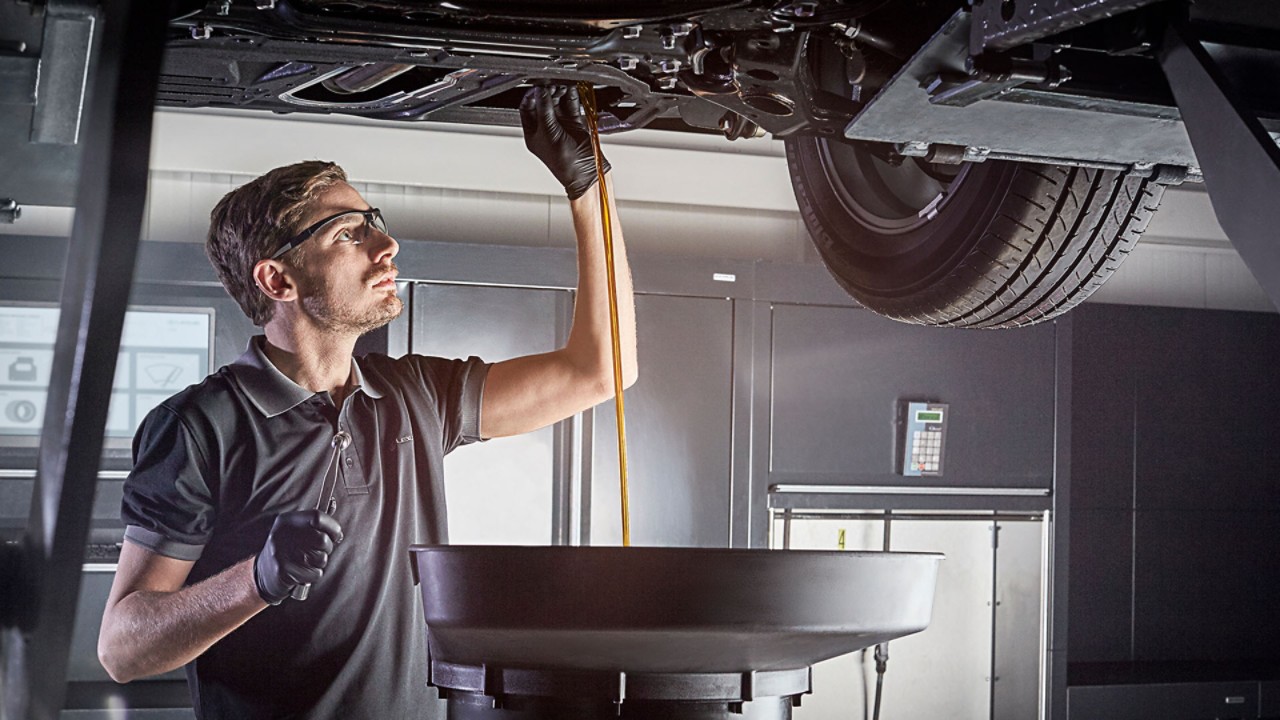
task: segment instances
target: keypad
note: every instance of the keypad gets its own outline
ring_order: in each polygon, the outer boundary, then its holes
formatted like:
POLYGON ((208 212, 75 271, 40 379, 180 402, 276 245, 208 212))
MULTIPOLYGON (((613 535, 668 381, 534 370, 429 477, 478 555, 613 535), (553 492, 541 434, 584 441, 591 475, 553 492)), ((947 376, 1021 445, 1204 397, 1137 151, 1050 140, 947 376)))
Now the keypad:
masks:
POLYGON ((922 473, 935 473, 939 471, 941 461, 942 439, 942 432, 935 430, 916 430, 913 435, 911 458, 911 467, 922 473))

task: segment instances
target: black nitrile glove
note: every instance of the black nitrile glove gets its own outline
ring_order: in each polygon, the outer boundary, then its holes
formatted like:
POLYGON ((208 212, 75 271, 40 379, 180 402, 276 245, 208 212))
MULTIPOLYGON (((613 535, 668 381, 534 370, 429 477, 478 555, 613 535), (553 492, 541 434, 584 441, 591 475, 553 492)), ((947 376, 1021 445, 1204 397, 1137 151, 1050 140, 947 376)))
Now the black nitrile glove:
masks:
MULTIPOLYGON (((565 188, 569 198, 574 200, 586 193, 597 181, 595 158, 590 135, 577 87, 559 85, 547 87, 534 86, 527 91, 520 105, 520 113, 526 145, 530 151, 542 161, 565 188)), ((608 172, 611 165, 604 159, 603 171, 608 172)))
POLYGON ((276 517, 265 544, 256 559, 254 570, 255 583, 259 594, 269 604, 276 605, 288 597, 295 586, 312 583, 320 579, 336 543, 341 542, 343 535, 341 527, 334 518, 317 510, 299 510, 280 514, 276 517))

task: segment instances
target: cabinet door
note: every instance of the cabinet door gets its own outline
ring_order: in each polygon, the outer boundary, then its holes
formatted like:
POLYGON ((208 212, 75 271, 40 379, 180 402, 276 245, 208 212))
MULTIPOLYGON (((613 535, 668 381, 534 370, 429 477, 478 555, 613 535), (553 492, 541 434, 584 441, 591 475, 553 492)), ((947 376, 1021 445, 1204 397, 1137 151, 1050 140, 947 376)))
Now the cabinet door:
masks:
MULTIPOLYGON (((729 543, 733 346, 733 304, 731 300, 649 295, 637 296, 640 379, 624 396, 632 541, 636 545, 727 547, 729 543)), ((618 444, 613 400, 595 408, 591 496, 591 545, 621 544, 618 444)))
MULTIPOLYGON (((993 645, 992 591, 996 578, 989 522, 939 517, 935 519, 891 520, 890 549, 903 552, 945 552, 946 557, 939 567, 932 617, 925 631, 888 642, 889 661, 882 691, 883 717, 922 720, 942 718, 949 720, 998 720, 1004 717, 992 713, 991 673, 993 645)), ((873 706, 876 685, 874 647, 819 663, 813 667, 813 691, 794 712, 794 720, 831 720, 870 717, 866 711, 873 706)), ((819 550, 880 551, 884 546, 884 522, 870 517, 813 515, 792 521, 787 546, 794 551, 819 550)), ((1034 623, 1027 631, 1036 636, 1034 623)), ((1020 720, 1036 718, 1035 712, 1020 720)))
MULTIPOLYGON (((549 427, 528 434, 460 447, 445 458, 445 465, 450 541, 456 544, 549 544, 553 542, 554 428, 549 427)), ((556 349, 570 302, 567 291, 481 286, 436 285, 423 283, 413 287, 410 351, 421 354, 464 358, 474 354, 490 362, 556 349)))
POLYGON ((1053 468, 1056 328, 1053 323, 997 332, 912 326, 891 321, 861 309, 778 305, 773 311, 771 443, 771 477, 783 476, 789 482, 920 485, 921 481, 894 475, 895 403, 899 399, 940 401, 950 405, 943 476, 923 484, 975 487, 1050 487, 1053 468))

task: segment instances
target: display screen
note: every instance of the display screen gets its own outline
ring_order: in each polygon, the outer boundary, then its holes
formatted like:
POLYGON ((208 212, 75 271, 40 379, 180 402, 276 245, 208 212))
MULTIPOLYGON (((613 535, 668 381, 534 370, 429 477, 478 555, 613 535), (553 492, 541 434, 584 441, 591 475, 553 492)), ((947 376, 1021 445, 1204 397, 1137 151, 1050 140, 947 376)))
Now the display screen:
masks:
POLYGON ((916 422, 941 422, 943 418, 943 413, 940 411, 920 411, 916 413, 916 422))
MULTIPOLYGON (((179 390, 202 379, 210 370, 213 311, 199 308, 137 308, 126 312, 106 426, 107 437, 130 438, 148 411, 179 390)), ((0 305, 0 444, 25 437, 34 441, 42 430, 44 409, 52 365, 59 312, 58 308, 41 305, 0 305)))

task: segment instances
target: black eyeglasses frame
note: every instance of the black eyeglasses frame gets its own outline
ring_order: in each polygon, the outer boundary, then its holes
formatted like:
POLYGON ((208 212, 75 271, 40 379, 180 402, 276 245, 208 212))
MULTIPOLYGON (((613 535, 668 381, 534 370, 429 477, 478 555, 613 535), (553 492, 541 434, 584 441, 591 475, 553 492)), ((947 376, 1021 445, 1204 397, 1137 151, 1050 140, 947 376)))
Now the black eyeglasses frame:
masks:
POLYGON ((367 210, 345 210, 326 217, 311 225, 279 247, 268 259, 274 260, 278 259, 313 236, 329 223, 343 216, 359 214, 363 216, 365 226, 372 227, 385 234, 388 233, 387 226, 379 208, 371 208, 367 210))

